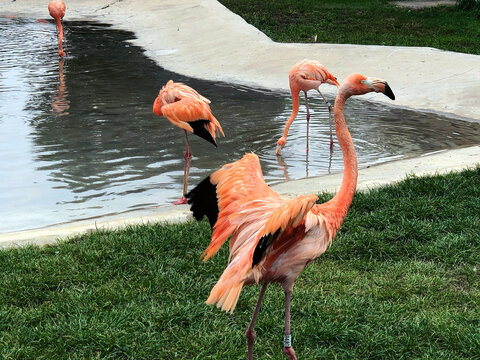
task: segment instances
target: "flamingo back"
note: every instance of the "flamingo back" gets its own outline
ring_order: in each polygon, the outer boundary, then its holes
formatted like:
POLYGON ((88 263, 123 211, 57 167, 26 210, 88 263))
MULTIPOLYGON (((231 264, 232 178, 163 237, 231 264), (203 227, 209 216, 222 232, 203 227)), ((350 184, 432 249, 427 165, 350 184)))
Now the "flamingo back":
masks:
POLYGON ((290 70, 289 74, 290 88, 295 89, 306 91, 313 89, 317 89, 322 83, 327 82, 331 84, 339 86, 339 84, 334 76, 322 65, 318 61, 305 59, 296 63, 290 70))
POLYGON ((64 2, 60 0, 54 0, 50 2, 49 1, 48 7, 49 13, 52 18, 57 18, 61 19, 65 16, 66 6, 64 2))
POLYGON ((154 113, 160 116, 164 116, 174 125, 182 129, 195 134, 207 140, 216 146, 216 135, 220 133, 224 135, 223 129, 218 121, 212 113, 209 104, 211 101, 201 95, 194 89, 182 83, 176 83, 169 79, 166 85, 161 88, 157 97, 154 102, 153 109, 154 113))

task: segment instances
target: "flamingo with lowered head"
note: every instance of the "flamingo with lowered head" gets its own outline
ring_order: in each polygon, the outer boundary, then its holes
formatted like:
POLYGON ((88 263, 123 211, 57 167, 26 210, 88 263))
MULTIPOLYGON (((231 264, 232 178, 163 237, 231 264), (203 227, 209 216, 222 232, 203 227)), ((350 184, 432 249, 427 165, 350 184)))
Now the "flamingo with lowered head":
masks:
POLYGON ((332 199, 322 204, 316 204, 318 199, 317 195, 299 196, 293 199, 288 199, 273 191, 264 181, 258 157, 254 154, 246 154, 242 159, 224 166, 205 179, 186 195, 194 216, 199 221, 205 214, 208 218, 213 230, 210 244, 202 255, 205 261, 215 254, 226 240, 231 236, 229 263, 207 299, 207 304, 214 304, 226 311, 233 312, 243 286, 250 284, 263 282, 258 301, 246 333, 248 348, 248 359, 253 360, 254 328, 262 300, 268 284, 275 282, 280 283, 285 293, 285 324, 283 353, 291 360, 296 358, 291 342, 290 319, 290 299, 294 282, 304 268, 323 253, 331 243, 346 216, 356 189, 358 168, 354 145, 346 124, 343 113, 345 101, 352 95, 360 95, 370 92, 381 92, 393 100, 395 96, 386 81, 357 74, 350 74, 340 86, 334 105, 334 115, 336 135, 343 154, 344 172, 340 188, 332 199))
POLYGON ((328 106, 329 112, 330 138, 330 150, 333 151, 333 141, 331 121, 331 110, 332 108, 330 104, 319 90, 319 86, 323 83, 340 86, 336 78, 323 66, 318 61, 305 59, 296 63, 289 72, 289 83, 291 91, 292 101, 292 112, 286 123, 283 134, 277 141, 276 154, 280 156, 281 150, 285 145, 288 133, 291 124, 298 114, 299 108, 299 95, 300 91, 304 91, 307 114, 307 133, 306 150, 308 153, 309 129, 309 125, 310 115, 307 95, 307 91, 315 89, 320 95, 328 106))
POLYGON ((188 140, 187 132, 192 133, 208 141, 217 147, 215 138, 217 132, 224 134, 221 125, 213 115, 209 106, 210 100, 202 96, 192 88, 182 83, 176 83, 171 80, 164 86, 163 86, 154 102, 153 111, 158 116, 164 116, 174 125, 184 130, 186 146, 184 157, 184 180, 182 197, 174 202, 175 205, 186 204, 188 200, 184 197, 187 192, 188 180, 190 165, 192 157, 188 140))
POLYGON ((63 47, 62 49, 63 31, 61 21, 65 15, 66 5, 62 0, 53 0, 48 4, 48 8, 50 16, 55 19, 56 25, 58 29, 58 33, 59 49, 58 54, 62 57, 64 56, 63 47))

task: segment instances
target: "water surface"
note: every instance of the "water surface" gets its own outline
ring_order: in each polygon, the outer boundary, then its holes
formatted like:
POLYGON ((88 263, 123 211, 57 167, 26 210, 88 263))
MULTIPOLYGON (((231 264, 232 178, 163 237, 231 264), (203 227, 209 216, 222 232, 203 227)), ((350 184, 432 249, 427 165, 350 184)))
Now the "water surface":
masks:
MULTIPOLYGON (((178 197, 182 190, 184 140, 182 131, 152 113, 152 104, 161 86, 171 79, 188 84, 212 101, 212 111, 223 126, 226 137, 218 139, 218 148, 192 135, 190 139, 193 155, 190 182, 191 186, 225 163, 237 160, 247 151, 254 151, 261 158, 266 180, 271 183, 341 171, 343 163, 340 150, 336 142, 333 157, 329 156, 328 112, 322 100, 311 94, 310 153, 305 152, 305 110, 302 101, 300 112, 290 130, 287 144, 280 158, 275 157, 275 144, 292 109, 289 95, 188 78, 164 70, 144 55, 142 50, 129 42, 133 37, 132 33, 110 29, 108 25, 89 22, 64 22, 66 59, 58 59, 55 24, 51 21, 43 23, 32 19, 16 19, 0 18, 0 178, 0 233, 39 227, 62 222, 147 207, 165 206, 178 197)), ((477 144, 480 132, 479 125, 411 111, 407 111, 352 99, 347 102, 345 114, 356 148, 360 167, 438 150, 477 144)))

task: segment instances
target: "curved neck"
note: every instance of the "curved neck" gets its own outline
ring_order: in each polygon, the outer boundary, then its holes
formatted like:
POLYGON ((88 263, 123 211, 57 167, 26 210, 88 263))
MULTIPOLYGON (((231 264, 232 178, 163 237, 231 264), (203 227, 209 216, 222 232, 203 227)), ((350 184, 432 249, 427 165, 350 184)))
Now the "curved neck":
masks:
POLYGON ((357 160, 354 145, 346 124, 344 117, 344 104, 351 94, 346 94, 342 91, 337 94, 334 106, 334 114, 336 135, 343 154, 344 170, 341 186, 336 194, 331 200, 326 203, 335 226, 338 229, 343 221, 351 204, 356 189, 358 173, 357 160))
POLYGON ((59 32, 58 36, 59 46, 59 55, 62 56, 64 55, 62 46, 63 34, 63 30, 60 17, 56 17, 55 20, 59 32))
POLYGON ((283 136, 284 137, 286 138, 288 134, 290 126, 297 115, 299 110, 299 92, 301 91, 295 89, 291 89, 292 101, 292 111, 290 116, 287 121, 284 129, 283 136))

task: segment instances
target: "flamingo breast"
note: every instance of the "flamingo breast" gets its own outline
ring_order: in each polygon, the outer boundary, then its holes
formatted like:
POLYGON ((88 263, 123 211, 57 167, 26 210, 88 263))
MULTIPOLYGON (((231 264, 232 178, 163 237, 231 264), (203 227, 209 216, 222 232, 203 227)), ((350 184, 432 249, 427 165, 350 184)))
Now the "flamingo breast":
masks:
MULTIPOLYGON (((324 220, 315 214, 309 213, 306 218, 306 227, 298 227, 298 232, 288 235, 289 239, 283 242, 283 246, 277 244, 282 243, 281 239, 276 239, 277 245, 273 244, 271 249, 267 253, 257 267, 260 272, 260 280, 267 283, 272 282, 277 282, 282 283, 284 287, 288 287, 293 286, 294 281, 307 265, 325 252, 331 240, 326 229, 324 220)), ((256 282, 253 273, 246 279, 245 284, 250 284, 256 282)))

